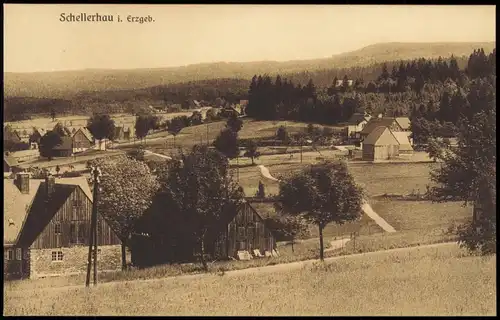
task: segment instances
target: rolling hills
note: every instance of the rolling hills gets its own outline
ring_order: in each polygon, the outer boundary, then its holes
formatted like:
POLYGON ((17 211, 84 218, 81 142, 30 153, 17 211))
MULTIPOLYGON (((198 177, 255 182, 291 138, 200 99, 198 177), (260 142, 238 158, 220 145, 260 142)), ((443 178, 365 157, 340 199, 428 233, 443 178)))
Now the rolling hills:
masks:
POLYGON ((366 66, 386 61, 415 59, 420 57, 427 58, 448 57, 452 54, 458 57, 468 55, 475 49, 484 48, 485 52, 491 52, 495 46, 495 42, 486 42, 444 43, 384 43, 367 46, 361 49, 336 55, 326 58, 307 60, 298 60, 281 62, 275 61, 239 62, 219 62, 198 64, 169 68, 119 70, 105 69, 90 69, 70 71, 24 73, 4 73, 4 97, 11 97, 15 96, 32 97, 69 98, 76 94, 91 91, 126 90, 144 88, 181 82, 205 80, 217 78, 230 78, 249 79, 255 74, 281 74, 324 70, 334 68, 346 68, 366 66))

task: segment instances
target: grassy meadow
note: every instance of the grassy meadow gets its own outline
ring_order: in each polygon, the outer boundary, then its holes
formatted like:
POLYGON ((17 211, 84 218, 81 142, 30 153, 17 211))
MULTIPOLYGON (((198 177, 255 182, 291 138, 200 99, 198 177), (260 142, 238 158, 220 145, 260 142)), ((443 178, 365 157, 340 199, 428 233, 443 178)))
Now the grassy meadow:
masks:
POLYGON ((254 315, 344 315, 447 316, 470 315, 496 315, 496 257, 480 257, 470 256, 454 245, 443 245, 429 248, 419 248, 341 257, 324 263, 305 264, 286 269, 286 265, 273 267, 267 271, 250 269, 245 272, 230 272, 199 276, 101 284, 94 288, 85 289, 82 285, 62 288, 36 288, 5 287, 4 315, 152 315, 254 315))

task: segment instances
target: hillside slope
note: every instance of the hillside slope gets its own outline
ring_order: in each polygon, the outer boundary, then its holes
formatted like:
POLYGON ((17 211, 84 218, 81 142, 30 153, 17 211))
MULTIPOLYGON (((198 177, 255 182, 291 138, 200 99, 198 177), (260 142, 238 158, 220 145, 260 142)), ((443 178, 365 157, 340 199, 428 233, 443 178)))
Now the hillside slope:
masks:
POLYGON ((345 68, 369 65, 385 61, 413 59, 422 57, 427 58, 447 57, 452 54, 456 56, 469 55, 474 49, 483 48, 488 54, 495 46, 495 42, 485 42, 471 43, 386 43, 373 45, 354 51, 335 55, 329 58, 280 62, 274 61, 240 62, 221 62, 197 64, 180 67, 148 69, 116 70, 91 69, 72 71, 25 73, 4 73, 4 96, 13 96, 67 98, 78 93, 88 91, 121 90, 143 88, 179 82, 203 80, 217 78, 238 78, 248 79, 255 74, 280 74, 304 71, 312 71, 333 68, 345 68))

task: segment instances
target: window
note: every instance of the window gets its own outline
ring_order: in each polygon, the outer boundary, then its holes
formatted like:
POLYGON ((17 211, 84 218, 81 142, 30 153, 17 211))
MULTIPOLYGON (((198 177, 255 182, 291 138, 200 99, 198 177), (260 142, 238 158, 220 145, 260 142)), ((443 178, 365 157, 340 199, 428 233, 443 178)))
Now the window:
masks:
POLYGON ((63 233, 61 231, 61 225, 60 223, 56 223, 54 227, 54 232, 55 234, 59 234, 63 233))
POLYGON ((22 249, 20 248, 16 248, 16 260, 22 260, 22 249))
POLYGON ((62 261, 63 259, 63 252, 61 251, 52 251, 51 255, 52 259, 52 261, 62 261))
POLYGON ((88 239, 88 231, 87 224, 84 222, 71 222, 70 227, 70 244, 87 244, 86 239, 88 239))
POLYGON ((244 227, 239 227, 238 230, 238 238, 240 239, 244 239, 246 235, 246 234, 245 230, 246 231, 244 227))
POLYGON ((81 213, 82 207, 82 201, 80 200, 73 200, 72 207, 72 220, 78 220, 81 213))
POLYGON ((10 261, 11 260, 15 259, 14 258, 14 251, 12 249, 8 249, 6 253, 6 257, 5 258, 10 261))

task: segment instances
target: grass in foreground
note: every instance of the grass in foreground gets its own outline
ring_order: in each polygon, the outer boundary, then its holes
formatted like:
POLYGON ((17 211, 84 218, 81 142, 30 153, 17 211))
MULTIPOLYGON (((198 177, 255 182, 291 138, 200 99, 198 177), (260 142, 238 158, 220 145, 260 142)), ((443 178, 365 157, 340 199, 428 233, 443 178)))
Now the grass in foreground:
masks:
POLYGON ((256 315, 419 315, 494 315, 496 311, 496 266, 495 257, 469 257, 454 245, 435 248, 423 248, 415 250, 348 257, 326 263, 295 270, 282 270, 274 272, 219 275, 209 275, 198 278, 183 278, 104 284, 88 290, 84 288, 68 288, 22 291, 11 291, 7 287, 4 298, 4 314, 9 315, 256 315))

